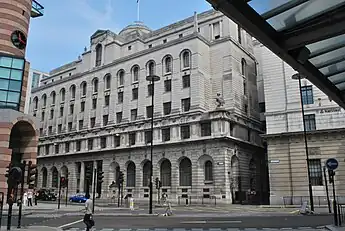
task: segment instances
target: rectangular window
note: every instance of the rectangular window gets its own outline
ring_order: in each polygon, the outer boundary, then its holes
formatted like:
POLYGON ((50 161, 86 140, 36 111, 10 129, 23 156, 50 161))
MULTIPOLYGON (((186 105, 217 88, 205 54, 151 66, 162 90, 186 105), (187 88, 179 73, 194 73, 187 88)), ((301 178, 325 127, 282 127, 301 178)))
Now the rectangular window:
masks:
POLYGON ((103 126, 107 126, 108 124, 108 120, 109 116, 108 115, 104 115, 103 118, 103 126))
POLYGON ((76 151, 80 151, 81 149, 81 141, 79 140, 77 141, 76 142, 76 151))
POLYGON ((94 117, 90 119, 90 127, 93 128, 95 127, 96 118, 94 117))
POLYGON ((42 111, 41 116, 41 121, 44 121, 45 117, 45 113, 46 112, 42 111))
POLYGON ((81 106, 80 111, 83 112, 85 111, 85 102, 81 102, 81 106))
POLYGON ((114 141, 115 147, 119 147, 121 144, 121 142, 120 137, 121 139, 120 135, 115 135, 114 137, 114 141))
POLYGON ((40 128, 39 131, 40 136, 43 136, 43 128, 40 128))
POLYGON ((188 125, 183 125, 185 126, 181 126, 181 139, 186 139, 190 138, 190 126, 188 125))
POLYGON ((79 126, 78 124, 79 130, 81 130, 83 129, 83 120, 79 120, 79 126))
POLYGON ((106 138, 107 137, 101 137, 100 140, 101 149, 105 149, 107 145, 107 142, 105 141, 107 141, 106 138))
POLYGON ((306 115, 304 116, 306 131, 312 131, 316 130, 315 114, 309 114, 311 115, 306 115))
POLYGON ((169 80, 165 80, 164 83, 164 88, 165 92, 171 92, 171 79, 167 79, 169 80))
POLYGON ((50 119, 53 119, 54 117, 54 109, 51 109, 50 112, 50 119))
POLYGON ((146 112, 147 118, 152 118, 153 114, 152 110, 152 106, 147 106, 146 108, 146 112))
POLYGON ((116 115, 116 121, 117 123, 121 123, 122 121, 122 112, 117 112, 116 115))
POLYGON ((152 44, 149 44, 148 47, 151 48, 152 48, 152 44))
POLYGON ((58 116, 63 117, 64 113, 64 107, 60 107, 60 115, 58 116))
POLYGON ((71 132, 73 127, 73 126, 72 122, 69 122, 68 125, 68 131, 71 132))
POLYGON ((265 111, 265 102, 261 102, 263 103, 259 103, 259 109, 260 113, 264 113, 265 111))
POLYGON ((58 134, 62 133, 62 124, 59 124, 58 127, 58 134))
POLYGON ((129 132, 129 144, 131 145, 135 145, 136 141, 136 133, 135 132, 131 132, 130 134, 129 132))
POLYGON ((190 98, 185 98, 187 99, 182 99, 181 101, 182 107, 182 111, 184 112, 188 112, 190 109, 190 98))
POLYGON ((163 43, 167 43, 167 39, 165 39, 164 38, 163 43))
POLYGON ((184 75, 182 78, 183 84, 183 88, 189 88, 190 86, 190 75, 184 75))
POLYGON ((55 145, 55 154, 59 154, 59 150, 60 152, 59 148, 59 144, 55 145))
POLYGON ((219 39, 220 37, 220 22, 215 22, 217 23, 213 23, 213 33, 214 39, 219 39))
POLYGON ((88 150, 93 150, 93 139, 88 139, 87 143, 88 141, 88 150))
POLYGON ((323 185, 322 175, 322 171, 321 160, 319 159, 309 159, 309 164, 310 176, 311 184, 314 186, 319 186, 323 185))
POLYGON ((70 115, 73 115, 74 113, 74 104, 71 104, 70 107, 70 115))
POLYGON ((148 96, 152 96, 153 94, 153 84, 148 84, 147 88, 148 90, 148 96))
POLYGON ((48 129, 48 134, 51 135, 53 134, 53 131, 52 126, 49 126, 48 129))
POLYGON ((48 144, 46 145, 45 146, 45 155, 49 155, 49 149, 50 145, 48 144))
POLYGON ((133 121, 137 120, 137 109, 132 109, 131 112, 131 121, 133 121))
POLYGON ((312 104, 314 103, 313 94, 313 90, 312 86, 303 86, 302 88, 301 86, 302 100, 303 104, 305 105, 312 104))
POLYGON ((129 52, 132 48, 131 46, 128 46, 128 47, 129 52))
POLYGON ((104 103, 105 107, 108 107, 110 102, 110 96, 108 95, 106 95, 104 99, 105 100, 104 103))
POLYGON ((201 124, 201 136, 211 136, 211 122, 204 122, 202 123, 201 124))
POLYGON ((239 24, 237 28, 238 30, 238 41, 241 45, 242 43, 242 30, 239 24))
POLYGON ((138 98, 138 88, 133 88, 132 91, 132 100, 137 100, 138 98))
POLYGON ((245 104, 244 107, 244 111, 247 115, 248 113, 248 104, 245 104))
POLYGON ((171 102, 165 102, 167 103, 163 103, 164 116, 165 115, 169 115, 171 112, 171 102))
POLYGON ((92 99, 92 109, 96 109, 97 107, 97 98, 93 98, 95 99, 92 99))
POLYGON ((152 132, 150 131, 145 131, 145 142, 146 144, 151 143, 152 139, 152 132))
POLYGON ((118 92, 118 104, 124 103, 123 102, 123 92, 118 92))
POLYGON ((179 34, 179 38, 182 38, 183 36, 183 34, 179 34))
POLYGON ((70 150, 70 144, 71 143, 67 142, 65 144, 65 153, 68 153, 70 150))
POLYGON ((163 142, 170 141, 170 128, 166 128, 162 129, 162 140, 163 142))

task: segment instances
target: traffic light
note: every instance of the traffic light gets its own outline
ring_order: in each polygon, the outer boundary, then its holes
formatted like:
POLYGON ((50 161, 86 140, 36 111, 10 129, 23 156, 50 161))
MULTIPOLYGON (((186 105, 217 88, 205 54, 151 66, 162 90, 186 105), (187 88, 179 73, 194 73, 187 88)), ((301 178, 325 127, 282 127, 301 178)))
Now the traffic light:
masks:
POLYGON ((68 183, 68 179, 65 177, 60 177, 60 182, 61 188, 66 188, 68 183))
POLYGON ((159 188, 163 187, 162 186, 162 182, 160 180, 159 182, 159 188))
POLYGON ((121 171, 120 170, 119 177, 119 184, 121 184, 122 185, 124 181, 124 173, 121 171))
POLYGON ((28 168, 27 181, 27 185, 28 183, 29 187, 33 187, 35 185, 36 177, 37 168, 36 164, 33 164, 32 161, 29 161, 28 168))
POLYGON ((158 176, 155 180, 156 189, 159 189, 159 179, 158 176))
POLYGON ((103 177, 104 173, 104 172, 100 170, 98 170, 97 175, 97 182, 100 184, 104 183, 103 182, 103 181, 104 175, 103 177))

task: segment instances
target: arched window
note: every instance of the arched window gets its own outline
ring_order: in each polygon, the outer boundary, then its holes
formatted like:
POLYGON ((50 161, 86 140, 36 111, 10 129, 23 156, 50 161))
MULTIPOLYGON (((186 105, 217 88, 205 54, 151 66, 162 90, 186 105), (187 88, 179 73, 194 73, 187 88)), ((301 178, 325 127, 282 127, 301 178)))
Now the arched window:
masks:
POLYGON ((53 166, 52 173, 52 188, 58 188, 58 171, 55 166, 54 168, 53 166))
POLYGON ((106 91, 107 90, 111 88, 111 76, 112 75, 108 74, 107 75, 106 74, 104 78, 105 86, 106 91))
POLYGON ((144 165, 143 166, 143 187, 149 187, 150 178, 151 168, 151 163, 150 161, 146 161, 144 165))
POLYGON ((37 110, 38 106, 38 98, 36 97, 33 99, 34 109, 37 110))
POLYGON ((155 63, 152 61, 150 61, 147 66, 148 70, 148 76, 156 75, 155 74, 155 63))
POLYGON ((125 74, 124 70, 120 70, 118 73, 118 82, 119 86, 123 86, 124 84, 124 78, 125 74))
POLYGON ((70 89, 71 95, 71 99, 75 99, 76 91, 76 86, 74 85, 72 85, 70 89))
POLYGON ((170 161, 166 159, 161 163, 160 176, 162 182, 162 186, 171 186, 171 163, 170 161))
POLYGON ((242 59, 241 62, 241 73, 243 77, 246 77, 246 63, 245 59, 242 59))
POLYGON ((208 160, 208 161, 205 162, 205 181, 213 181, 213 166, 212 162, 208 160))
POLYGON ((133 82, 137 82, 139 79, 139 66, 134 66, 132 70, 133 78, 133 82))
POLYGON ((43 107, 46 107, 47 101, 47 97, 45 93, 42 97, 43 103, 43 107))
POLYGON ((135 183, 136 171, 136 167, 135 165, 132 161, 128 163, 127 170, 127 187, 135 187, 135 183))
POLYGON ((98 93, 98 78, 94 78, 92 82, 93 86, 93 93, 98 93))
POLYGON ((47 170, 44 166, 44 169, 43 167, 41 171, 42 173, 42 188, 46 188, 47 186, 47 178, 48 172, 47 174, 47 170))
POLYGON ((102 59, 102 45, 100 44, 99 43, 96 47, 96 67, 101 65, 102 59))
POLYGON ((86 96, 87 92, 87 83, 85 82, 84 81, 81 85, 81 96, 86 96))
POLYGON ((56 101, 56 94, 54 90, 52 93, 51 91, 52 104, 54 105, 56 101))
POLYGON ((172 58, 169 56, 167 56, 164 61, 165 67, 165 73, 171 73, 172 71, 172 58))
POLYGON ((184 51, 182 55, 183 63, 183 68, 190 68, 190 52, 188 51, 184 51))
POLYGON ((180 162, 179 169, 180 186, 192 186, 192 166, 191 162, 189 158, 185 158, 180 162))
POLYGON ((65 100, 65 90, 63 87, 60 91, 60 96, 61 102, 64 102, 65 100))

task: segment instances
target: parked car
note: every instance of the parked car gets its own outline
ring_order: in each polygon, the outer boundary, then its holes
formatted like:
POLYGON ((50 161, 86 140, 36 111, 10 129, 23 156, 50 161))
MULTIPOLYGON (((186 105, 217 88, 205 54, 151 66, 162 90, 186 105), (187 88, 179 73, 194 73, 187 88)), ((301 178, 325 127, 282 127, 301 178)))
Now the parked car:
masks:
POLYGON ((53 192, 48 189, 42 189, 38 190, 38 195, 37 200, 50 201, 56 201, 57 198, 54 192, 53 192))
POLYGON ((85 196, 85 193, 78 193, 78 194, 71 196, 69 199, 70 202, 85 203, 87 199, 85 196))

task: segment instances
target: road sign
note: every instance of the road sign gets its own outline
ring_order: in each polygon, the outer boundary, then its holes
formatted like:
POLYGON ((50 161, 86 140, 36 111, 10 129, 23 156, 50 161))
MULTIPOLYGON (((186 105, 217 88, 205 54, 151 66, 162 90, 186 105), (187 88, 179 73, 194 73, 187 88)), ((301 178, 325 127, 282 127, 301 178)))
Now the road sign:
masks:
POLYGON ((329 170, 333 170, 337 169, 338 165, 338 161, 335 159, 333 158, 331 158, 326 161, 326 166, 329 170))

